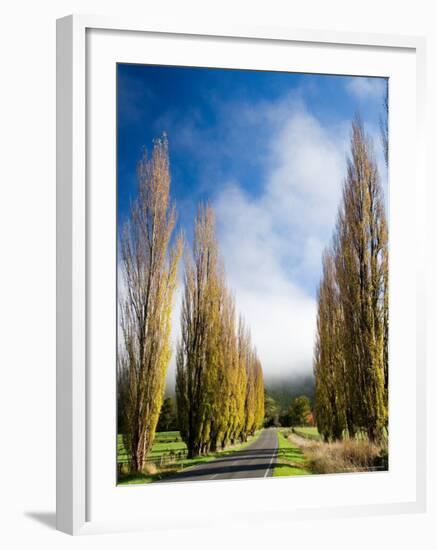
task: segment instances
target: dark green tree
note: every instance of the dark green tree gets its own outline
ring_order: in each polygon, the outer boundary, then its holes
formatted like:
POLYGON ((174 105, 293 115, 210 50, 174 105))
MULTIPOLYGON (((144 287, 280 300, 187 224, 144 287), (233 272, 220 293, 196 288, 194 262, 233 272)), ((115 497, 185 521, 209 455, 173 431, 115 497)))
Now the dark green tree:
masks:
POLYGON ((159 418, 157 427, 157 431, 168 431, 177 430, 177 424, 176 413, 173 399, 170 396, 164 399, 159 418))
POLYGON ((265 392, 264 403, 265 412, 264 417, 264 427, 278 426, 280 425, 279 418, 280 413, 280 409, 278 405, 274 399, 269 395, 265 392))
POLYGON ((299 426, 306 425, 308 416, 311 414, 311 403, 310 399, 306 396, 299 396, 294 399, 291 404, 289 410, 289 421, 291 426, 299 426))

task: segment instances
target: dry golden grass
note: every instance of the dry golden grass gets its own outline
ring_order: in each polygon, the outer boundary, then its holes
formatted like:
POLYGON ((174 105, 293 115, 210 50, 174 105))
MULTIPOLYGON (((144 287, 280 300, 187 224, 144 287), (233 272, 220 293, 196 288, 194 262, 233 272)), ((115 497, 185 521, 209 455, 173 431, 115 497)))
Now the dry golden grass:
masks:
POLYGON ((147 475, 154 475, 158 473, 158 469, 156 465, 153 463, 146 463, 143 469, 143 473, 147 475))
POLYGON ((321 474, 372 471, 380 469, 376 465, 380 456, 383 451, 382 447, 366 440, 347 440, 329 443, 312 441, 292 434, 288 437, 303 450, 308 459, 311 470, 315 473, 321 474))
POLYGON ((122 475, 128 475, 130 472, 130 466, 128 462, 127 462, 119 465, 119 473, 122 475))

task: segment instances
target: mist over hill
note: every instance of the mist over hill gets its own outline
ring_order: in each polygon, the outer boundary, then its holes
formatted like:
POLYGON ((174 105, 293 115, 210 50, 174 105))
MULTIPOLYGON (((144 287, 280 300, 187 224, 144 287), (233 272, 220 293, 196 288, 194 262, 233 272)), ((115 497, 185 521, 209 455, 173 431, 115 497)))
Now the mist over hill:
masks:
POLYGON ((277 402, 281 409, 286 409, 294 398, 301 395, 305 395, 309 397, 313 403, 314 397, 314 378, 312 374, 308 373, 309 374, 295 374, 288 376, 274 377, 265 379, 265 392, 277 402))

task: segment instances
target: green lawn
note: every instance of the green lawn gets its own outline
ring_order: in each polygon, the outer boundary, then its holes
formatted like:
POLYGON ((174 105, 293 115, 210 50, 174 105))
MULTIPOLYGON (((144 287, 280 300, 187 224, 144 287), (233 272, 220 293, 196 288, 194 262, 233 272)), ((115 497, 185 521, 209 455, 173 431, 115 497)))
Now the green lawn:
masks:
MULTIPOLYGON (((118 485, 137 484, 144 484, 153 482, 175 474, 183 469, 195 466, 232 453, 243 449, 254 442, 261 435, 262 429, 247 441, 247 442, 228 447, 224 450, 204 456, 188 459, 184 459, 182 464, 178 463, 170 464, 166 465, 155 474, 131 474, 122 476, 118 481, 118 485)), ((162 454, 167 452, 186 449, 186 445, 180 438, 179 432, 157 432, 150 456, 151 457, 162 454)), ((123 458, 127 457, 120 434, 118 437, 118 457, 123 458)))
POLYGON ((273 473, 273 477, 303 475, 309 475, 313 472, 307 469, 306 459, 302 451, 284 436, 283 431, 277 430, 278 444, 278 455, 277 462, 274 467, 273 473))

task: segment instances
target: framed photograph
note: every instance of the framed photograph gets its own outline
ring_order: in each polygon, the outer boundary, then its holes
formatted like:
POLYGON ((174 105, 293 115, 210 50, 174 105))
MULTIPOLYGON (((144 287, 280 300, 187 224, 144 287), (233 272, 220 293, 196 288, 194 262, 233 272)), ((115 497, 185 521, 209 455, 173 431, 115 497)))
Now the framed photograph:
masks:
POLYGON ((426 503, 424 243, 421 213, 424 206, 422 124, 424 117, 424 40, 419 38, 269 29, 165 28, 97 17, 69 16, 57 22, 57 528, 71 534, 133 529, 152 529, 281 518, 313 518, 423 511, 426 503))

